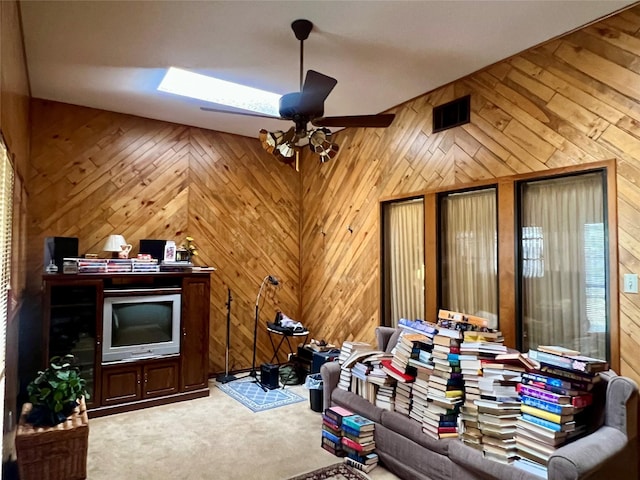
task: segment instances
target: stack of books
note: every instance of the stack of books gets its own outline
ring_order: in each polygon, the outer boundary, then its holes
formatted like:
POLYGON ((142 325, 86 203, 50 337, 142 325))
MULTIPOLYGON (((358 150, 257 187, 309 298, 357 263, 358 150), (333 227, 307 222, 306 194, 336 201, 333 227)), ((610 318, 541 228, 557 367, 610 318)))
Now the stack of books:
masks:
POLYGON ((442 323, 439 315, 437 332, 433 339, 434 346, 432 352, 433 370, 428 381, 428 390, 427 397, 429 404, 423 416, 423 432, 433 438, 450 438, 458 436, 457 417, 460 407, 463 402, 463 379, 460 370, 458 355, 460 351, 460 345, 462 337, 462 331, 447 323, 442 323))
POLYGON ((517 421, 520 415, 520 403, 516 397, 510 401, 503 398, 497 400, 485 399, 475 400, 474 402, 478 408, 478 425, 482 434, 481 443, 483 453, 485 457, 503 463, 512 463, 517 455, 515 438, 517 421))
POLYGON ((521 417, 517 422, 515 439, 519 458, 535 464, 542 469, 546 468, 550 456, 561 446, 579 437, 587 432, 586 420, 588 416, 588 409, 593 400, 591 390, 600 380, 598 373, 609 369, 609 364, 603 360, 582 356, 577 351, 555 346, 540 346, 536 349, 528 351, 528 358, 539 362, 540 367, 536 371, 524 373, 517 388, 521 401, 521 417))
POLYGON ((334 406, 324 410, 322 417, 322 441, 321 445, 324 449, 337 456, 345 456, 346 454, 342 442, 342 423, 344 418, 354 415, 354 413, 349 410, 339 406, 334 406))
POLYGON ((400 372, 414 376, 416 372, 409 365, 410 359, 419 359, 422 351, 427 352, 427 358, 432 346, 432 341, 430 337, 420 333, 412 333, 404 331, 399 340, 394 350, 391 365, 400 372))
POLYGON ((369 343, 359 342, 345 341, 342 345, 338 359, 338 361, 341 365, 340 380, 339 378, 338 388, 349 392, 351 389, 352 378, 351 369, 357 358, 357 352, 371 351, 372 347, 369 343))
POLYGON ((107 259, 107 273, 127 273, 132 272, 132 259, 107 259))
POLYGON ((460 437, 463 442, 470 447, 482 450, 481 442, 482 436, 478 422, 478 408, 474 401, 480 399, 480 395, 479 380, 482 375, 482 363, 478 355, 474 354, 461 354, 459 358, 461 374, 463 378, 464 392, 465 390, 464 402, 460 410, 460 417, 463 428, 460 437))
POLYGON ((395 380, 393 383, 388 385, 379 386, 377 390, 376 395, 375 405, 380 408, 391 411, 395 411, 395 380))
POLYGON ((412 385, 411 396, 411 404, 409 413, 409 417, 417 421, 422 424, 425 413, 428 407, 428 381, 422 379, 416 378, 412 385))
POLYGON ((108 259, 90 258, 63 258, 63 273, 106 273, 107 269, 108 259))
POLYGON ((374 433, 375 423, 365 417, 356 414, 348 417, 344 417, 342 421, 342 438, 343 448, 346 453, 347 457, 351 461, 345 460, 349 464, 354 466, 360 470, 367 472, 371 471, 377 465, 378 457, 374 451, 375 447, 374 433))
POLYGON ((409 416, 411 410, 412 400, 412 386, 413 382, 401 382, 399 381, 396 386, 394 409, 395 411, 404 415, 409 416))
POLYGON ((160 271, 160 267, 157 259, 150 258, 146 259, 132 258, 132 272, 142 272, 155 273, 160 271))

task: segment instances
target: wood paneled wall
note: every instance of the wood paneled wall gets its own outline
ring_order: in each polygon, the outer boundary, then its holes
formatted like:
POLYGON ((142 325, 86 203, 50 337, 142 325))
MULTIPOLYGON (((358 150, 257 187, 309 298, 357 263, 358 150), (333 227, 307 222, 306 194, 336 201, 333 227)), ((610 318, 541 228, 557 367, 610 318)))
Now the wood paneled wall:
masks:
MULTIPOLYGON (((317 336, 336 343, 349 338, 374 342, 374 327, 380 323, 380 199, 443 187, 460 186, 474 181, 617 158, 618 231, 619 283, 623 274, 640 271, 640 111, 640 6, 635 7, 611 18, 540 46, 420 97, 395 109, 397 117, 392 127, 384 130, 348 129, 336 135, 341 149, 337 158, 325 164, 305 158, 302 168, 303 183, 301 263, 302 316, 317 336), (435 135, 431 132, 433 107, 470 93, 472 106, 471 123, 435 135)), ((620 293, 621 373, 640 381, 638 354, 640 350, 640 295, 620 293)))
POLYGON ((32 290, 37 298, 43 265, 43 239, 48 236, 78 236, 80 253, 99 253, 108 234, 122 234, 134 247, 132 254, 137 254, 140 239, 171 239, 179 244, 191 235, 199 249, 198 263, 218 268, 211 278, 210 370, 212 374, 224 371, 228 288, 232 291, 231 314, 230 370, 251 367, 256 294, 264 275, 273 274, 281 280, 280 286, 267 288, 262 297, 257 356, 258 364, 271 358, 271 346, 264 327, 265 320, 272 320, 277 307, 293 318, 299 318, 299 176, 293 169, 277 162, 264 151, 257 140, 115 113, 34 99, 32 103, 32 136, 31 174, 26 182, 32 199, 29 206, 29 277, 32 290))
MULTIPOLYGON (((278 308, 309 326, 314 337, 338 343, 348 339, 373 341, 380 314, 380 199, 515 174, 617 158, 619 274, 640 271, 639 237, 640 173, 640 6, 531 50, 399 106, 395 123, 388 129, 349 129, 336 134, 341 150, 337 158, 323 165, 306 153, 300 175, 263 153, 257 140, 61 104, 36 101, 33 108, 32 173, 27 181, 31 195, 29 231, 30 275, 37 282, 42 267, 39 253, 44 235, 79 235, 81 252, 96 251, 109 233, 122 233, 134 246, 140 238, 195 238, 206 262, 220 268, 212 275, 210 361, 211 373, 223 370, 227 286, 232 289, 231 369, 250 366, 255 295, 263 275, 274 274, 285 282, 276 292, 268 292, 261 324, 278 308), (472 98, 471 123, 432 135, 432 107, 467 94, 472 98)), ((621 373, 640 381, 635 354, 640 348, 640 296, 620 294, 621 373)), ((258 362, 269 359, 270 343, 260 327, 258 362)))

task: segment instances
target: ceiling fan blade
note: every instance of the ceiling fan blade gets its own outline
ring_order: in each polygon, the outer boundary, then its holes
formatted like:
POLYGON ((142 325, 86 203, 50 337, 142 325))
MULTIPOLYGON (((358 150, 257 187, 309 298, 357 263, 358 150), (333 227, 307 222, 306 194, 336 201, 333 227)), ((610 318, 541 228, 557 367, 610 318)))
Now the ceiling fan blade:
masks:
POLYGON ((283 118, 276 116, 269 115, 265 114, 245 112, 234 111, 230 110, 220 109, 208 107, 200 107, 201 110, 209 112, 223 113, 230 114, 247 116, 252 117, 272 119, 280 120, 284 120, 283 118))
POLYGON ((345 116, 324 117, 312 119, 311 123, 315 126, 322 127, 360 127, 383 128, 387 127, 391 124, 395 117, 395 114, 381 114, 377 115, 367 115, 345 116))
POLYGON ((316 114, 322 115, 324 108, 324 102, 337 83, 337 80, 314 70, 308 70, 306 76, 302 89, 298 109, 298 113, 309 114, 316 114))

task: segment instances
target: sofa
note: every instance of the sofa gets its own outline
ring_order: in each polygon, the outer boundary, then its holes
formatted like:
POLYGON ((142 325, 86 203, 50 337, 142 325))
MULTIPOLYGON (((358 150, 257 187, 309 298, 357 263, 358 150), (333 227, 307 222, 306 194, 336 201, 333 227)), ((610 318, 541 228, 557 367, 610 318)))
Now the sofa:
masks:
MULTIPOLYGON (((320 371, 323 382, 323 404, 325 408, 336 405, 341 406, 372 420, 376 423, 375 432, 376 452, 385 468, 403 479, 418 480, 540 480, 532 473, 483 457, 482 452, 466 445, 458 439, 434 439, 423 433, 419 422, 399 413, 379 408, 356 394, 337 388, 340 374, 340 365, 337 361, 323 364, 320 371)), ((589 434, 559 448, 550 458, 547 475, 549 480, 602 479, 638 479, 637 417, 638 401, 638 388, 634 381, 610 371, 601 375, 604 381, 599 382, 602 408, 595 409, 591 419, 589 434)), ((401 330, 387 327, 377 327, 376 334, 379 350, 390 352, 397 342, 401 330)))

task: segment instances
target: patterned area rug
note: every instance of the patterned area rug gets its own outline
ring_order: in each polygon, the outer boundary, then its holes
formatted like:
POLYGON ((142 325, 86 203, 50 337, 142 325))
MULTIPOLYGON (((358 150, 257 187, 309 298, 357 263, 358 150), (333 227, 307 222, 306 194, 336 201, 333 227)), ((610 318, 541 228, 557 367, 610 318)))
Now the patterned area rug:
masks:
POLYGON ((254 412, 259 412, 303 401, 305 398, 292 391, 287 388, 283 389, 281 388, 264 391, 259 384, 255 383, 252 378, 247 378, 223 384, 219 384, 218 388, 254 412))
POLYGON ((370 480, 370 478, 364 473, 354 468, 343 463, 339 463, 334 465, 322 468, 299 476, 293 477, 287 480, 370 480))

